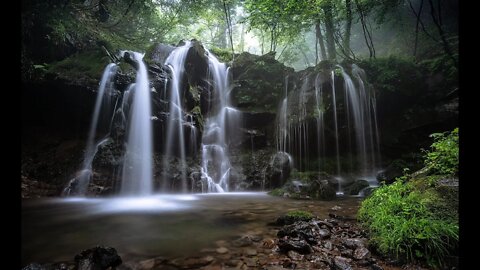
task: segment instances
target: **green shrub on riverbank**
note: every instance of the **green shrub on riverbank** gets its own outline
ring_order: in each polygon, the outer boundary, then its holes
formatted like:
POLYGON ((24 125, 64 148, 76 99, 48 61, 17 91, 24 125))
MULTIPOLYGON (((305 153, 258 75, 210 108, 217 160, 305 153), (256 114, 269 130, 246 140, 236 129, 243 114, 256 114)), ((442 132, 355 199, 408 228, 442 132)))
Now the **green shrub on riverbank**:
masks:
POLYGON ((431 146, 431 151, 425 151, 425 165, 432 173, 444 175, 455 175, 458 173, 459 153, 458 140, 459 142, 458 132, 458 128, 456 128, 451 132, 439 133, 435 133, 429 136, 434 138, 434 142, 431 146))
POLYGON ((458 172, 458 128, 450 133, 438 133, 431 136, 435 139, 430 151, 426 151, 425 162, 426 166, 421 173, 407 174, 398 178, 393 184, 381 186, 368 198, 363 201, 358 213, 358 219, 369 231, 371 244, 376 247, 379 252, 409 261, 418 260, 423 260, 431 266, 443 265, 451 254, 455 252, 458 245, 459 230, 457 210, 458 204, 458 189, 454 186, 440 184, 440 181, 450 180, 451 176, 458 172), (445 189, 449 190, 445 194, 445 189))

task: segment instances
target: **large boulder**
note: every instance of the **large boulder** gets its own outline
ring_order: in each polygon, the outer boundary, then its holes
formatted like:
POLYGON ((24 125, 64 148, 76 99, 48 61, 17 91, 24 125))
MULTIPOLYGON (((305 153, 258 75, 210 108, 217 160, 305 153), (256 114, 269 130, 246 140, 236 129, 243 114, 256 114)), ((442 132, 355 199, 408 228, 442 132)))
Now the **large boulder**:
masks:
POLYGON ((269 165, 266 167, 265 176, 266 187, 273 188, 281 187, 286 181, 289 178, 291 169, 293 165, 291 156, 287 153, 283 152, 278 152, 272 156, 269 165))

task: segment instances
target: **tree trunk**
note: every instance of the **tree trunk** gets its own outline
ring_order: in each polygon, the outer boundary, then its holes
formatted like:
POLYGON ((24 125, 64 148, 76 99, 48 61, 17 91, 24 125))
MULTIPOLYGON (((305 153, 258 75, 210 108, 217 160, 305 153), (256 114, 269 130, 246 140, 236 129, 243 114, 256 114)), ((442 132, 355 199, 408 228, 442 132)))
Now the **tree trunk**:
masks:
POLYGON ((323 35, 321 31, 320 25, 320 21, 317 21, 315 25, 316 33, 316 39, 319 45, 320 45, 321 59, 322 60, 326 60, 327 58, 326 52, 323 35))
POLYGON ((364 35, 365 42, 368 48, 369 52, 369 57, 372 58, 372 57, 375 58, 375 53, 372 40, 371 35, 366 24, 364 13, 358 1, 359 0, 355 0, 355 2, 358 12, 360 16, 360 20, 361 22, 362 28, 364 35))
POLYGON ((414 46, 414 50, 413 55, 416 60, 417 49, 418 43, 418 35, 420 22, 421 22, 420 18, 423 8, 423 6, 424 0, 421 0, 418 13, 415 10, 410 0, 408 0, 410 8, 416 17, 415 37, 414 46))
POLYGON ((352 11, 351 0, 345 0, 346 14, 346 21, 345 32, 343 40, 343 44, 344 50, 346 53, 350 53, 350 39, 351 35, 352 19, 352 11))
POLYGON ((226 21, 228 32, 229 37, 231 46, 232 54, 232 60, 234 57, 234 48, 233 41, 232 26, 230 13, 226 3, 225 0, 223 0, 224 14, 225 12, 226 21))
POLYGON ((453 53, 447 40, 446 39, 446 35, 444 31, 442 26, 441 11, 441 5, 439 1, 437 1, 438 3, 438 18, 435 14, 435 8, 432 0, 428 0, 430 5, 430 13, 433 21, 435 25, 436 26, 440 36, 443 48, 445 52, 456 66, 457 66, 457 61, 455 57, 454 58, 453 53))
POLYGON ((329 0, 323 8, 323 9, 325 16, 326 39, 327 41, 328 59, 331 60, 335 60, 336 58, 335 44, 334 35, 334 26, 333 19, 332 6, 332 2, 329 0))

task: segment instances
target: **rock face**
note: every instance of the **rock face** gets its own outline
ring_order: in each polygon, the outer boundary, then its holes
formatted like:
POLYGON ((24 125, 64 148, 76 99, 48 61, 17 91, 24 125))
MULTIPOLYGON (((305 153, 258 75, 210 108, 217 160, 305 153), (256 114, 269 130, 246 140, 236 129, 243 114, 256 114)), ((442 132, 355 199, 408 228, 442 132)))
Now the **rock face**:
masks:
POLYGON ((287 67, 275 60, 275 54, 271 53, 261 56, 253 55, 244 51, 236 58, 232 65, 233 82, 235 87, 232 93, 233 102, 240 110, 251 112, 269 112, 276 113, 277 105, 284 96, 285 86, 285 77, 290 74, 293 74, 293 69, 287 67))
MULTIPOLYGON (((331 89, 334 76, 338 105, 343 102, 343 81, 333 63, 325 61, 316 66, 297 72, 275 60, 274 54, 258 56, 244 52, 236 57, 230 68, 233 86, 231 94, 232 104, 242 112, 243 124, 239 137, 229 144, 232 166, 231 177, 234 190, 259 190, 279 187, 294 179, 290 173, 292 167, 302 172, 311 171, 324 171, 332 173, 336 170, 334 147, 327 147, 319 160, 320 136, 324 145, 335 145, 335 138, 331 89), (276 153, 276 124, 278 107, 287 96, 289 129, 309 138, 308 144, 290 149, 289 153, 294 159, 287 159, 287 154, 276 153), (317 134, 318 112, 323 111, 325 134, 317 134), (317 87, 322 89, 321 104, 317 104, 317 87)), ((25 197, 48 196, 59 195, 74 177, 80 166, 101 71, 109 61, 102 48, 90 49, 73 55, 47 68, 37 70, 31 79, 22 81, 22 142, 22 190, 25 197), (76 145, 57 153, 51 149, 63 148, 62 142, 74 140, 76 145)), ((404 67, 406 71, 398 74, 399 82, 384 77, 379 67, 385 68, 384 72, 391 72, 392 66, 371 62, 363 62, 359 65, 364 68, 369 81, 375 90, 378 109, 379 128, 382 132, 381 151, 392 154, 384 159, 388 162, 404 153, 415 150, 424 142, 429 145, 428 134, 457 125, 458 89, 451 84, 441 87, 445 79, 416 66, 404 67), (414 146, 409 142, 420 142, 414 146)), ((198 170, 199 150, 205 118, 209 111, 210 81, 206 79, 208 70, 207 52, 199 41, 193 40, 193 44, 187 55, 181 93, 184 110, 185 128, 184 137, 188 150, 190 185, 195 192, 201 190, 202 180, 198 170), (192 132, 192 126, 196 127, 196 133, 192 132)), ((154 132, 154 149, 158 159, 165 152, 165 131, 169 115, 168 90, 169 68, 164 65, 166 58, 176 47, 164 44, 153 44, 145 56, 149 75, 152 100, 152 121, 154 132)), ((110 134, 111 140, 100 147, 93 163, 92 184, 89 188, 90 195, 103 195, 113 193, 118 189, 118 171, 123 161, 125 134, 125 122, 118 107, 112 118, 110 134)), ((128 85, 135 81, 135 64, 126 58, 122 60, 115 78, 115 91, 111 97, 121 105, 121 98, 128 85)), ((305 195, 314 198, 332 198, 337 185, 333 180, 317 178, 301 185, 305 195)), ((388 182, 403 173, 393 165, 378 176, 378 180, 388 182)), ((340 122, 338 137, 340 141, 347 141, 349 134, 348 127, 340 122)), ((337 116, 339 120, 347 118, 345 106, 337 106, 337 116)), ((365 185, 358 182, 346 193, 355 195, 365 185)), ((179 168, 174 161, 167 177, 172 180, 177 178, 175 171, 179 168)), ((341 157, 341 167, 358 166, 341 157)), ((348 144, 340 144, 340 153, 349 153, 348 144)), ((163 176, 160 168, 156 175, 156 183, 163 176)), ((99 137, 107 134, 109 130, 99 130, 99 137)), ((350 64, 344 64, 346 72, 350 73, 350 64)), ((299 185, 291 185, 293 189, 298 189, 299 185)))

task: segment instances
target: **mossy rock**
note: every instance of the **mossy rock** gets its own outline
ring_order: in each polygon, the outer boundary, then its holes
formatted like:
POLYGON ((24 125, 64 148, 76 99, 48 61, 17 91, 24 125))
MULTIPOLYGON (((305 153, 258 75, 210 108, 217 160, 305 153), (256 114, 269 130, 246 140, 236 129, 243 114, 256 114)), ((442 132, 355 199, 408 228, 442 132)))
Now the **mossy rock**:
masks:
POLYGON ((75 54, 60 61, 52 63, 49 66, 47 73, 54 74, 60 78, 69 80, 74 82, 83 79, 85 80, 98 82, 101 78, 104 69, 110 62, 109 58, 105 53, 100 50, 93 50, 89 51, 85 51, 75 54))
POLYGON ((348 195, 358 195, 360 191, 364 189, 365 188, 370 186, 369 182, 366 180, 357 180, 348 186, 344 188, 344 193, 348 195))
POLYGON ((314 218, 313 214, 309 212, 301 210, 294 210, 296 211, 291 211, 289 212, 285 215, 280 217, 276 220, 275 224, 281 226, 285 225, 289 225, 299 221, 304 221, 308 222, 314 218))

